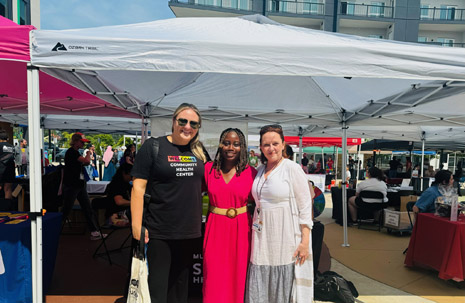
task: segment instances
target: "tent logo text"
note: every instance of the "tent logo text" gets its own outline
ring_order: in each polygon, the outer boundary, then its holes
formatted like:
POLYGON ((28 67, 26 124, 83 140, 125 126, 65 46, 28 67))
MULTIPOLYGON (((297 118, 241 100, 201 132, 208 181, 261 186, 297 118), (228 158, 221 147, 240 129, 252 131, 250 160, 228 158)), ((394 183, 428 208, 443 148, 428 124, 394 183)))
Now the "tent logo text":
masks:
POLYGON ((59 42, 58 42, 52 50, 53 51, 98 51, 98 47, 92 46, 73 45, 68 45, 67 47, 63 44, 59 42))
POLYGON ((53 51, 67 51, 67 48, 62 43, 58 42, 52 50, 53 51))

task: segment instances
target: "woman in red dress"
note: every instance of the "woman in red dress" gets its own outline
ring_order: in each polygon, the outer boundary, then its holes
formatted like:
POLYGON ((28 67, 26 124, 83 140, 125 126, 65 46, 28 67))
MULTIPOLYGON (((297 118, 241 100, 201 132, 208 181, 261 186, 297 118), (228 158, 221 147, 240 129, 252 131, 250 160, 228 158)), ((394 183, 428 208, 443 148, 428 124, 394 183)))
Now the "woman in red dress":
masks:
POLYGON ((204 239, 203 272, 203 303, 213 302, 217 303, 232 302, 243 302, 248 263, 250 254, 250 230, 251 218, 247 210, 247 204, 251 197, 251 188, 257 171, 248 165, 248 155, 245 137, 239 129, 228 128, 222 132, 218 149, 214 161, 205 164, 205 178, 210 204, 204 239))

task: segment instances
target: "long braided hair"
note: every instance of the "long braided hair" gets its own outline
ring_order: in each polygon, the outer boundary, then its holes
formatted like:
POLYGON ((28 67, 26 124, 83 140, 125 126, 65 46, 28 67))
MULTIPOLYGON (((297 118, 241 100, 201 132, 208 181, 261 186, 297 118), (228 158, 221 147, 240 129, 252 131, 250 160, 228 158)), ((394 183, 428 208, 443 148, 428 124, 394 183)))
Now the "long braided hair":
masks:
POLYGON ((236 164, 236 176, 240 176, 241 172, 245 170, 248 164, 248 156, 245 136, 240 129, 234 128, 227 128, 220 134, 219 145, 215 157, 213 161, 212 170, 215 169, 216 173, 215 175, 217 178, 221 175, 220 171, 222 164, 223 159, 222 152, 223 143, 227 134, 231 132, 235 132, 239 138, 240 146, 240 154, 236 164))

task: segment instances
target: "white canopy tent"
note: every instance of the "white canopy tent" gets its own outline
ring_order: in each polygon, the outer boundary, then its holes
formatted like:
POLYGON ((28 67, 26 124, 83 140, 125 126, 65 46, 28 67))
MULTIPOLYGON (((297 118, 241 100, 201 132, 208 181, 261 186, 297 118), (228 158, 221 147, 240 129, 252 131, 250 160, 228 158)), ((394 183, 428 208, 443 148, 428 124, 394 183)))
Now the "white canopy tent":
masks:
MULTIPOLYGON (((39 30, 31 32, 31 62, 34 67, 29 70, 29 125, 40 126, 39 108, 32 106, 39 101, 37 74, 37 68, 114 104, 152 118, 170 117, 174 109, 182 102, 195 103, 201 111, 203 119, 217 123, 220 131, 226 121, 266 124, 275 123, 302 125, 305 133, 320 127, 340 127, 344 143, 348 124, 374 125, 410 123, 408 119, 401 121, 399 117, 415 114, 430 115, 439 119, 422 120, 419 124, 444 125, 463 121, 452 112, 458 112, 456 107, 448 112, 448 120, 440 117, 443 107, 433 107, 439 100, 463 92, 457 81, 465 81, 465 50, 358 37, 312 30, 279 24, 259 15, 234 18, 193 18, 173 19, 130 25, 58 31, 39 30), (410 97, 412 88, 427 87, 434 85, 419 98, 410 97), (384 119, 383 115, 396 115, 395 119, 384 119), (398 105, 396 99, 407 104, 398 105)), ((31 180, 40 191, 40 163, 33 157, 31 180)), ((344 246, 348 246, 347 233, 347 219, 344 215, 344 246)), ((35 194, 32 204, 41 209, 40 194, 35 194)))
MULTIPOLYGON (((41 128, 49 129, 66 130, 74 132, 77 131, 88 132, 134 134, 141 134, 143 120, 139 119, 122 117, 84 116, 60 115, 41 114, 40 119, 41 128)), ((0 117, 0 121, 7 122, 16 125, 28 125, 28 116, 25 114, 2 114, 0 117)))

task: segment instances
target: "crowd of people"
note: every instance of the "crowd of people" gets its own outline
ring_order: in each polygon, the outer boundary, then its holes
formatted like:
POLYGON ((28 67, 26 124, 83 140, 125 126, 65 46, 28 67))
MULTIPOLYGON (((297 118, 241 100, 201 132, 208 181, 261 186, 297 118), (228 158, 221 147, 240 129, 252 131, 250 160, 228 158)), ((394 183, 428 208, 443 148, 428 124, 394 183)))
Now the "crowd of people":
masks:
MULTIPOLYGON (((152 302, 187 302, 189 280, 194 244, 202 235, 202 192, 208 192, 209 208, 205 229, 203 247, 203 302, 312 302, 314 271, 312 257, 313 199, 315 195, 305 173, 334 173, 334 162, 330 156, 323 162, 321 157, 318 162, 304 154, 300 165, 292 160, 292 149, 284 141, 284 134, 280 125, 266 125, 260 129, 260 154, 248 150, 246 139, 241 129, 227 128, 221 133, 216 153, 212 160, 199 138, 202 122, 200 111, 192 104, 183 103, 175 111, 172 118, 172 132, 168 135, 146 140, 136 155, 136 145, 129 145, 122 156, 109 145, 104 153, 104 180, 110 181, 105 193, 105 217, 116 226, 131 226, 133 238, 146 244, 149 274, 148 281, 152 302), (254 203, 253 212, 247 207, 254 203), (141 239, 142 229, 147 230, 141 239)), ((70 148, 66 151, 63 175, 63 222, 64 224, 74 203, 78 199, 85 216, 93 240, 107 236, 101 233, 86 187, 86 172, 91 180, 96 166, 95 148, 82 133, 76 133, 71 137, 70 148), (78 151, 88 144, 83 154, 78 151)), ((8 136, 0 129, 0 146, 6 154, 16 155, 7 160, 0 181, 6 196, 12 191, 8 186, 16 168, 22 173, 27 167, 27 140, 21 140, 18 149, 6 143, 8 136)), ((358 184, 355 195, 348 202, 351 219, 356 222, 358 209, 371 202, 356 199, 362 190, 380 191, 387 202, 387 188, 382 170, 372 165, 367 172, 367 180, 358 184)), ((436 173, 433 185, 423 193, 414 208, 414 212, 431 212, 436 198, 441 195, 443 187, 451 186, 455 180, 449 171, 442 170, 436 173)), ((395 177, 400 165, 395 157, 390 162, 389 177, 395 177)), ((350 157, 346 169, 349 181, 357 162, 350 157)))

